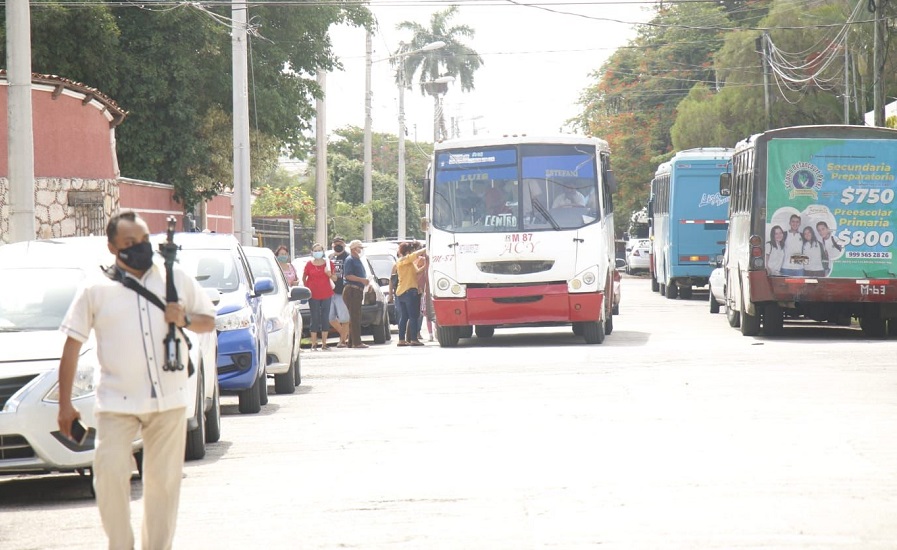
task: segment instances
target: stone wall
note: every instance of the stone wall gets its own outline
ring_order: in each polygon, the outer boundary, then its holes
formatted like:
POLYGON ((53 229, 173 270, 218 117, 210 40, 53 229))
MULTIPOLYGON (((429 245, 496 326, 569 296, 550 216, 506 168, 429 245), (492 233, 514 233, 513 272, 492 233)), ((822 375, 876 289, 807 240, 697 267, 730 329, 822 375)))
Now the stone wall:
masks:
MULTIPOLYGON (((43 238, 95 235, 104 235, 106 221, 119 209, 120 195, 117 179, 95 179, 35 178, 35 201, 36 237, 43 238)), ((9 183, 7 178, 0 178, 0 241, 8 244, 10 226, 9 183)))

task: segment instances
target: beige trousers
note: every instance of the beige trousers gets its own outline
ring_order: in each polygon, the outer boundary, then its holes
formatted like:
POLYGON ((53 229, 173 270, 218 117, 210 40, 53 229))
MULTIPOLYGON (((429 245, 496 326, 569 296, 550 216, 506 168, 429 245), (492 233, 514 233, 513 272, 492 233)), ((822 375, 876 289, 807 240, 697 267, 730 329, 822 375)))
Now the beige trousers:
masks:
POLYGON ((93 474, 97 502, 103 526, 109 540, 109 550, 129 550, 134 548, 134 536, 130 521, 130 482, 132 471, 131 444, 140 428, 143 441, 143 487, 144 515, 142 533, 142 550, 166 550, 171 548, 175 530, 185 450, 186 423, 184 407, 161 412, 138 415, 99 412, 97 416, 97 435, 93 474))

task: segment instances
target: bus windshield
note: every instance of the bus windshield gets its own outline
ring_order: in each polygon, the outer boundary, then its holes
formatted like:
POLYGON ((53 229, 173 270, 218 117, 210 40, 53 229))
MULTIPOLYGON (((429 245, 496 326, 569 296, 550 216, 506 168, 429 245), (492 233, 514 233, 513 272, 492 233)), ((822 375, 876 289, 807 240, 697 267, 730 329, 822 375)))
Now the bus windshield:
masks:
POLYGON ((433 196, 433 226, 449 231, 471 233, 576 229, 595 222, 599 219, 596 153, 594 146, 541 144, 498 147, 468 148, 437 152, 433 196))

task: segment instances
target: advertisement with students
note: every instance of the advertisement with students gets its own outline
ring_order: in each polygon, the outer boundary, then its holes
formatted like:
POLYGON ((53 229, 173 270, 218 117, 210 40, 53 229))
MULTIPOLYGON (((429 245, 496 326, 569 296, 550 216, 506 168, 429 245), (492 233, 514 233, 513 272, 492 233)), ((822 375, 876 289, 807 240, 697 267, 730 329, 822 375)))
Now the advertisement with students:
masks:
POLYGON ((897 160, 897 140, 781 139, 774 139, 767 144, 766 263, 770 275, 815 277, 866 278, 894 278, 897 274, 897 261, 894 256, 894 240, 897 227, 897 208, 895 204, 897 181, 894 164, 897 160))

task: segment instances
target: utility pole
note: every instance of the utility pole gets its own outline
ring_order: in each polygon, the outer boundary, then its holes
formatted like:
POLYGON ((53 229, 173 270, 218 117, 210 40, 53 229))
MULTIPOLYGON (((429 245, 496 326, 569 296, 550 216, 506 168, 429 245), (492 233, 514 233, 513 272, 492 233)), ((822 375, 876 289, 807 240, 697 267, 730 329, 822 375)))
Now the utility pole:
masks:
POLYGON ((845 40, 844 49, 844 80, 843 101, 844 125, 850 125, 850 98, 849 75, 849 52, 846 46, 846 42, 845 40))
MULTIPOLYGON (((372 38, 371 31, 366 31, 365 84, 365 116, 364 139, 364 163, 363 186, 363 203, 370 209, 372 198, 372 118, 371 114, 372 92, 371 76, 372 70, 372 38)), ((364 223, 363 234, 363 239, 368 242, 373 240, 372 217, 364 223)))
POLYGON ((326 122, 326 72, 319 68, 317 75, 317 82, 325 98, 316 101, 316 209, 315 241, 321 243, 327 243, 328 200, 327 195, 327 145, 326 122))
POLYGON ((406 225, 405 166, 405 124, 404 101, 405 76, 404 67, 404 57, 399 57, 399 72, 398 109, 399 110, 398 163, 397 179, 398 181, 398 204, 397 237, 401 242, 405 239, 406 225))
POLYGON ((764 93, 765 123, 765 130, 771 129, 771 104, 770 89, 769 68, 767 56, 767 46, 768 34, 764 33, 756 39, 756 45, 761 57, 763 71, 764 93))
POLYGON ((883 72, 885 60, 884 49, 884 16, 883 16, 885 0, 874 0, 874 24, 873 75, 873 100, 874 126, 881 127, 885 127, 883 72))
POLYGON ((32 240, 36 237, 34 190, 34 162, 31 54, 30 13, 29 0, 7 0, 7 17, 6 26, 7 38, 8 122, 9 212, 9 243, 32 240))
POLYGON ((245 246, 253 244, 251 221, 249 120, 248 111, 247 15, 248 5, 240 0, 232 0, 232 19, 234 23, 232 32, 233 108, 233 145, 235 226, 234 233, 241 244, 245 246))

